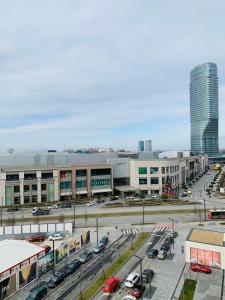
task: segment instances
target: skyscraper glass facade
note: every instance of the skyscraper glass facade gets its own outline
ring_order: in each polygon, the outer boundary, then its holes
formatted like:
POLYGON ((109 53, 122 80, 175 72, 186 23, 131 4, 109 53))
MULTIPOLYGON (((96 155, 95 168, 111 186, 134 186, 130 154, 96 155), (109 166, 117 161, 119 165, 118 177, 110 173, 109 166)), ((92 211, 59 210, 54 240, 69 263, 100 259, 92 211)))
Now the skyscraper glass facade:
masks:
POLYGON ((218 88, 217 65, 214 63, 206 63, 196 67, 191 71, 190 78, 190 111, 191 133, 191 151, 195 153, 206 153, 209 157, 213 157, 217 156, 219 152, 218 137, 218 88))

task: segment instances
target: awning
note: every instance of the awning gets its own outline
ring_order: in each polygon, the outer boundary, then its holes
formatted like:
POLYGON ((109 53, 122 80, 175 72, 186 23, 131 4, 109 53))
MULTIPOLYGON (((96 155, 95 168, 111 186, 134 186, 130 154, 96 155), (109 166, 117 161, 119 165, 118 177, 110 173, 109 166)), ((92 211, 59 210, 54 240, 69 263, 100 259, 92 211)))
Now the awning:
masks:
POLYGON ((128 186, 115 186, 115 189, 121 192, 132 192, 139 191, 139 189, 137 188, 135 188, 131 186, 127 185, 128 186))
POLYGON ((112 189, 98 189, 96 190, 92 190, 92 194, 98 193, 111 192, 112 192, 112 189))
POLYGON ((61 196, 65 196, 72 195, 72 192, 61 192, 61 196))
POLYGON ((75 193, 80 195, 81 194, 87 194, 88 193, 87 190, 83 190, 82 191, 78 191, 75 193))

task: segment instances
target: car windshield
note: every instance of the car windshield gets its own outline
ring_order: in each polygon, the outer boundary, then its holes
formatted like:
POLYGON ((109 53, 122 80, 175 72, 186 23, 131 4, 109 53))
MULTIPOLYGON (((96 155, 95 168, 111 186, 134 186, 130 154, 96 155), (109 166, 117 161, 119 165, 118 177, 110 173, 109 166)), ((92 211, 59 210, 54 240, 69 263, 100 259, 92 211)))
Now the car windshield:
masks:
POLYGON ((87 254, 86 252, 84 253, 83 253, 79 256, 82 258, 86 258, 87 254))
POLYGON ((57 282, 58 281, 58 277, 54 276, 55 277, 52 277, 50 281, 53 282, 57 282))
POLYGON ((111 285, 107 283, 105 283, 104 286, 108 286, 107 287, 111 285))

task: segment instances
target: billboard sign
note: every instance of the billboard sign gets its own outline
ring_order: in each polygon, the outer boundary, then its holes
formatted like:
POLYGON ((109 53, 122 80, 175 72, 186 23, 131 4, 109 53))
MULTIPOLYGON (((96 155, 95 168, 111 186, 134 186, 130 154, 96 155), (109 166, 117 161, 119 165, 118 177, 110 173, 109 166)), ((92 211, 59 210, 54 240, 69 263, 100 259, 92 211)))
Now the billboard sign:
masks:
POLYGON ((81 247, 83 247, 89 243, 90 243, 90 230, 86 231, 81 234, 81 247))
POLYGON ((21 288, 28 284, 29 283, 36 278, 36 272, 37 264, 36 262, 28 266, 19 271, 19 288, 21 288))
POLYGON ((16 292, 16 274, 13 274, 13 275, 7 278, 0 282, 0 299, 4 299, 8 297, 14 293, 16 292))

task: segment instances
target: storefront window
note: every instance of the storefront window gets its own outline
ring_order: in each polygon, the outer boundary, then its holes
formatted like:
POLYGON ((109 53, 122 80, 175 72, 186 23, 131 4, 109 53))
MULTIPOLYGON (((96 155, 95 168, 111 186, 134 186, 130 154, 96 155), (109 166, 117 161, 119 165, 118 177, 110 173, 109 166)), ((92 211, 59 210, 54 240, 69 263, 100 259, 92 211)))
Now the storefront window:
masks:
POLYGON ((191 248, 190 251, 191 251, 190 255, 191 261, 191 263, 197 263, 203 265, 211 266, 212 267, 221 268, 221 257, 219 252, 212 251, 201 249, 195 248, 191 248))

